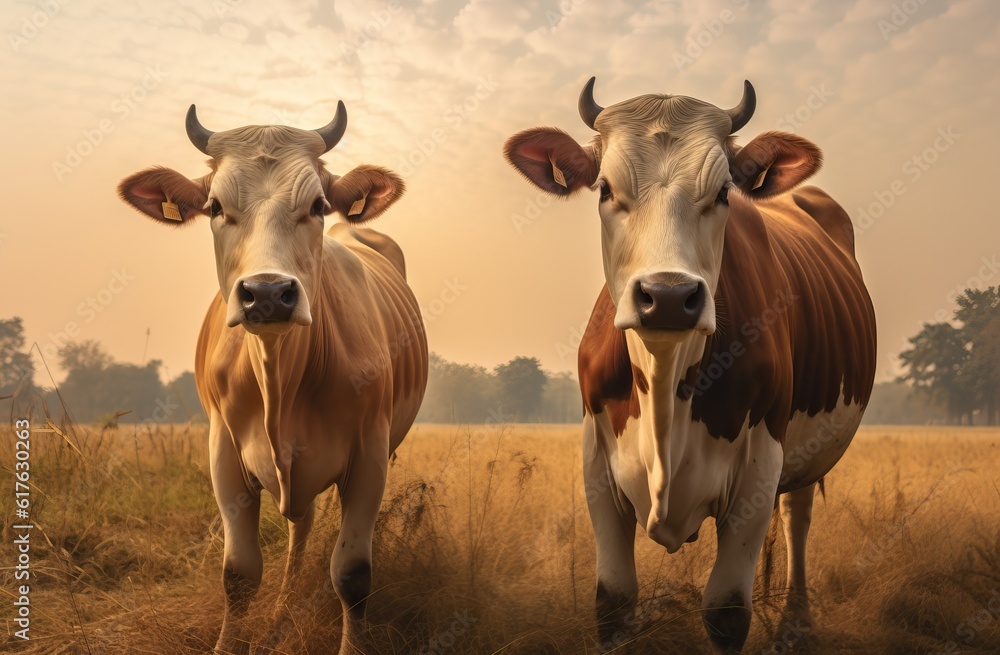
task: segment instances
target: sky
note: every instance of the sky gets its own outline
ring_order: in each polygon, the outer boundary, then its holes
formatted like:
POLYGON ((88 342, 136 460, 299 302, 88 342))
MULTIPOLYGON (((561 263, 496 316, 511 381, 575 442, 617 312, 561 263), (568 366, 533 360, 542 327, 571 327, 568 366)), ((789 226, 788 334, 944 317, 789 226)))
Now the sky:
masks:
POLYGON ((875 304, 879 327, 879 380, 898 374, 897 354, 922 323, 948 317, 961 288, 1000 284, 1000 225, 989 199, 996 187, 1000 90, 1000 4, 986 0, 865 0, 838 2, 799 0, 638 1, 612 0, 398 0, 366 2, 230 0, 195 1, 41 0, 1 4, 0 115, 5 125, 0 223, 0 317, 19 316, 60 379, 55 350, 68 340, 97 339, 121 361, 162 360, 168 379, 192 368, 198 329, 218 285, 208 221, 180 230, 154 224, 119 201, 114 191, 119 179, 155 163, 198 177, 206 173, 205 157, 187 140, 183 125, 186 108, 196 102, 202 123, 214 132, 249 124, 282 124, 311 129, 327 124, 342 99, 350 116, 346 137, 324 158, 335 173, 362 163, 385 165, 403 175, 409 191, 371 226, 397 239, 406 254, 409 280, 426 318, 430 348, 448 359, 491 367, 520 355, 535 356, 551 371, 575 371, 576 347, 603 280, 596 196, 584 192, 561 202, 542 196, 503 161, 500 150, 507 136, 536 125, 557 125, 584 143, 593 135, 576 113, 577 95, 589 76, 597 76, 595 98, 605 106, 645 93, 687 94, 726 108, 739 102, 744 78, 755 84, 758 100, 755 116, 738 134, 740 144, 768 129, 796 132, 822 147, 826 164, 814 180, 845 207, 856 224, 858 257, 875 304))

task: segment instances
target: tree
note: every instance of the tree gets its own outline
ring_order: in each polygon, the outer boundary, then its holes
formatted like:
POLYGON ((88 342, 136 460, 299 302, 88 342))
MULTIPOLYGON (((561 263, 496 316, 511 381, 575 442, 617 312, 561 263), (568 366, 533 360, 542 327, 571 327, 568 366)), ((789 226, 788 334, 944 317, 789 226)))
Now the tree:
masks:
POLYGON ((862 422, 867 425, 917 425, 942 424, 948 421, 948 414, 942 405, 927 398, 926 394, 901 381, 888 381, 874 384, 869 403, 865 411, 862 422))
POLYGON ((180 418, 191 421, 204 422, 206 418, 198 393, 194 373, 190 371, 185 371, 168 384, 166 390, 170 399, 179 405, 180 418))
POLYGON ((985 422, 989 425, 997 425, 1000 402, 1000 369, 997 365, 1000 360, 1000 287, 990 287, 982 290, 968 289, 957 298, 958 308, 955 313, 956 320, 962 323, 961 331, 969 352, 969 358, 965 365, 964 372, 973 383, 976 403, 985 409, 985 422))
POLYGON ((115 411, 129 411, 120 421, 127 423, 151 421, 158 422, 175 422, 184 419, 177 403, 171 403, 170 398, 159 376, 160 360, 153 360, 144 366, 114 362, 98 342, 94 341, 67 344, 59 352, 62 365, 68 374, 61 386, 62 397, 76 420, 84 422, 92 422, 115 411))
POLYGON ((18 396, 4 401, 4 405, 16 402, 17 407, 13 408, 18 412, 24 412, 21 408, 31 405, 39 391, 34 385, 34 367, 30 352, 26 349, 23 322, 19 316, 8 319, 0 320, 0 397, 18 396))
POLYGON ((429 371, 427 388, 418 419, 425 422, 450 423, 483 423, 489 421, 496 405, 495 396, 495 381, 488 371, 483 367, 450 362, 431 352, 429 359, 429 371))
POLYGON ((538 421, 543 394, 547 380, 545 373, 541 370, 539 359, 532 357, 516 357, 507 363, 497 366, 495 370, 501 410, 503 414, 511 417, 513 421, 520 422, 538 421))
POLYGON ((59 350, 60 363, 65 371, 76 370, 101 370, 110 364, 112 360, 98 341, 86 340, 81 342, 69 342, 59 350))
POLYGON ((543 396, 541 421, 555 423, 573 423, 581 421, 583 416, 583 407, 580 389, 578 381, 568 372, 554 374, 548 374, 543 396))
POLYGON ((946 404, 950 423, 961 423, 964 416, 971 423, 971 413, 975 406, 974 400, 975 390, 965 366, 970 357, 962 331, 951 324, 945 323, 925 324, 920 333, 909 339, 911 347, 899 354, 903 367, 909 369, 900 379, 912 382, 916 387, 925 390, 932 398, 946 404))

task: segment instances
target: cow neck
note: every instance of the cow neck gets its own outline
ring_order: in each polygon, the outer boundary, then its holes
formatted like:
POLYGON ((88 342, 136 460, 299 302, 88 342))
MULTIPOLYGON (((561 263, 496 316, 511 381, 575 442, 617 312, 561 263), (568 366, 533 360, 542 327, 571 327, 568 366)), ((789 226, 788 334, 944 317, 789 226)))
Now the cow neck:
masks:
POLYGON ((701 360, 707 337, 698 333, 692 333, 679 342, 646 343, 639 338, 633 330, 626 330, 626 337, 632 369, 635 390, 643 422, 648 427, 653 437, 652 461, 646 462, 653 475, 650 481, 662 494, 666 492, 670 478, 675 474, 671 464, 682 462, 685 448, 690 445, 683 439, 670 439, 674 427, 681 421, 691 422, 688 405, 678 403, 676 392, 689 367, 701 360))
POLYGON ((261 392, 263 403, 263 422, 280 488, 279 509, 284 516, 289 509, 291 500, 291 468, 300 445, 295 440, 306 435, 289 428, 289 423, 295 412, 294 404, 313 354, 314 335, 322 333, 322 312, 317 293, 317 302, 310 307, 314 322, 309 326, 293 326, 289 331, 282 334, 248 335, 245 341, 253 371, 261 392))

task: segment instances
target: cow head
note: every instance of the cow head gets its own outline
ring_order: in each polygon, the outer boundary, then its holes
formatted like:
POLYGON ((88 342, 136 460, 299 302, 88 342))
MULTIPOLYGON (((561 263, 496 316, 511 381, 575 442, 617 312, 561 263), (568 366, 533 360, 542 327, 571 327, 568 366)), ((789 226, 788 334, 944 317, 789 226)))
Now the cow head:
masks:
POLYGON ((759 200, 788 190, 818 170, 822 158, 817 146, 795 135, 773 132, 762 134, 740 149, 730 135, 747 124, 755 109, 755 91, 747 81, 741 103, 728 111, 686 96, 644 95, 603 109, 594 101, 592 77, 579 96, 579 112, 585 123, 599 134, 585 147, 557 128, 533 128, 509 138, 504 146, 506 159, 535 185, 556 196, 566 196, 587 187, 598 192, 606 283, 616 308, 615 327, 634 330, 645 341, 674 341, 695 331, 709 336, 716 330, 715 293, 720 275, 725 229, 731 202, 747 202, 740 195, 759 200))
POLYGON ((316 304, 324 243, 324 216, 336 212, 351 223, 361 223, 380 215, 402 195, 405 186, 399 177, 383 168, 361 165, 341 177, 327 172, 319 157, 337 144, 347 127, 346 109, 341 101, 333 121, 319 130, 304 130, 282 126, 250 126, 214 133, 201 126, 192 104, 186 122, 188 137, 200 151, 210 156, 211 173, 195 180, 167 168, 151 168, 132 175, 119 183, 120 198, 159 223, 185 226, 201 214, 209 217, 214 238, 219 288, 228 305, 227 318, 230 327, 242 325, 253 334, 284 333, 296 324, 307 326, 312 322, 311 306, 316 304))

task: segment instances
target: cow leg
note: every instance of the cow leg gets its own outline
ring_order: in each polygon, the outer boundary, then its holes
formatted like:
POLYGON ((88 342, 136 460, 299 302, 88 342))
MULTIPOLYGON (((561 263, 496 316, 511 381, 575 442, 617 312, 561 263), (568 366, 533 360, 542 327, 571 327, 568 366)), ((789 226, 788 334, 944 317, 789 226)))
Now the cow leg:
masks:
POLYGON ((812 633, 812 619, 809 607, 805 564, 806 560, 806 543, 811 520, 816 483, 806 487, 783 494, 778 499, 787 549, 787 595, 781 622, 775 637, 775 645, 782 645, 785 652, 808 652, 814 649, 815 643, 812 633))
POLYGON ((594 417, 588 414, 584 421, 584 435, 583 442, 585 491, 596 540, 596 561, 597 579, 595 609, 600 652, 614 649, 630 637, 627 630, 634 616, 638 590, 634 558, 635 516, 623 516, 615 502, 613 487, 615 483, 603 443, 595 433, 599 428, 594 417))
POLYGON ((213 414, 210 427, 211 475, 215 497, 221 513, 224 533, 223 582, 226 601, 225 612, 221 631, 214 652, 221 655, 246 655, 249 651, 249 631, 244 621, 247 609, 260 584, 262 572, 262 556, 259 544, 259 494, 246 488, 232 438, 218 414, 213 414))
POLYGON ((310 503, 303 517, 297 521, 288 521, 289 533, 289 546, 286 566, 279 596, 279 603, 285 603, 291 595, 295 593, 304 558, 306 543, 313 526, 315 511, 314 504, 310 503))
POLYGON ((275 610, 274 622, 276 627, 276 634, 272 636, 272 649, 291 628, 292 610, 295 604, 307 539, 312 529, 315 514, 314 505, 311 503, 302 518, 295 522, 288 520, 289 532, 289 547, 285 571, 275 610))
POLYGON ((815 483, 806 487, 783 494, 779 499, 780 509, 787 548, 787 589, 788 593, 785 610, 787 615, 800 621, 808 626, 811 622, 808 601, 806 574, 806 544, 811 521, 815 487, 815 483))
MULTIPOLYGON (((777 474, 771 480, 748 472, 730 507, 730 513, 717 524, 718 547, 716 560, 705 589, 702 618, 715 652, 727 655, 737 655, 742 649, 750 628, 753 584, 758 558, 770 525, 777 485, 777 474)), ((756 471, 766 470, 766 461, 758 454, 762 467, 756 471)), ((774 465, 780 468, 780 460, 774 465)))
POLYGON ((371 561, 373 532, 384 491, 387 469, 388 457, 387 453, 381 457, 375 453, 365 453, 359 459, 352 462, 348 478, 340 488, 342 507, 342 526, 331 559, 331 576, 334 588, 343 605, 343 633, 339 655, 354 655, 368 652, 363 644, 366 633, 366 604, 371 591, 371 561))

